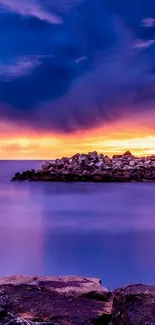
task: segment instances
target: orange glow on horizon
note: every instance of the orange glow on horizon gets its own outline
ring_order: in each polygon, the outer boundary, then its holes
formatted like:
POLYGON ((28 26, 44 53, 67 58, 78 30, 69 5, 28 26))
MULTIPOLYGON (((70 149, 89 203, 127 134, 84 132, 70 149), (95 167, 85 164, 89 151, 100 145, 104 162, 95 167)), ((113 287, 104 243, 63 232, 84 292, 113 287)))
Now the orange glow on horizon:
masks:
POLYGON ((63 156, 71 156, 78 152, 82 153, 82 152, 86 153, 95 150, 111 156, 116 153, 120 154, 129 149, 134 155, 141 156, 155 154, 155 130, 151 123, 146 123, 146 118, 141 120, 134 118, 134 122, 128 119, 120 121, 116 123, 110 123, 107 125, 85 131, 78 131, 71 134, 60 134, 24 129, 19 127, 17 132, 17 126, 7 123, 3 123, 3 127, 0 127, 0 159, 24 159, 22 160, 31 159, 47 160, 50 159, 59 158, 63 156))

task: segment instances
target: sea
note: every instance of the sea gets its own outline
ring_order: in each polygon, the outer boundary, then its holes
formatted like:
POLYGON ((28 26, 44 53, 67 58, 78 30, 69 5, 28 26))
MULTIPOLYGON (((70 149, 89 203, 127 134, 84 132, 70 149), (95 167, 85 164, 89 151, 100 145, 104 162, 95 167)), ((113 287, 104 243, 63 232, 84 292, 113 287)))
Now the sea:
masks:
POLYGON ((0 276, 8 276, 17 274, 34 275, 75 275, 87 277, 97 277, 102 280, 102 284, 110 289, 116 288, 133 283, 143 283, 155 285, 155 183, 72 183, 9 182, 15 172, 31 168, 40 168, 42 161, 0 161, 0 276))

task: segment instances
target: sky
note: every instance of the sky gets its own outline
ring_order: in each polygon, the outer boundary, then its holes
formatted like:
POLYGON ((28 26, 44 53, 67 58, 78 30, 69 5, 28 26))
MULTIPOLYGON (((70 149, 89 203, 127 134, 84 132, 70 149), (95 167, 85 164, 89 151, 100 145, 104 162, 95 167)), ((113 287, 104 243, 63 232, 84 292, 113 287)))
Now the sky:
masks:
POLYGON ((130 149, 134 154, 142 156, 155 153, 155 38, 155 0, 135 0, 30 0, 0 0, 0 159, 49 159, 64 156, 70 156, 77 152, 86 152, 94 150, 110 155, 130 149))

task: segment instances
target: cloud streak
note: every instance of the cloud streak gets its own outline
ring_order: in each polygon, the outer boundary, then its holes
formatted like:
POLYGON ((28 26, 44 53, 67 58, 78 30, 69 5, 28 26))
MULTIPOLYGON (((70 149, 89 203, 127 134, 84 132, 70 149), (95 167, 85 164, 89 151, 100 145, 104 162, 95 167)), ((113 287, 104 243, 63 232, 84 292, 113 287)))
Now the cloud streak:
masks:
POLYGON ((4 77, 4 80, 10 81, 8 80, 19 77, 23 75, 27 75, 28 74, 37 66, 41 64, 40 59, 40 57, 35 56, 30 57, 25 56, 21 57, 20 57, 14 61, 7 65, 8 64, 0 64, 0 75, 4 77))
POLYGON ((5 10, 5 8, 11 11, 12 12, 14 12, 26 17, 26 16, 30 16, 35 17, 46 22, 54 24, 58 24, 62 22, 61 17, 60 17, 55 14, 51 12, 46 11, 40 4, 37 0, 12 0, 0 0, 0 4, 5 10))

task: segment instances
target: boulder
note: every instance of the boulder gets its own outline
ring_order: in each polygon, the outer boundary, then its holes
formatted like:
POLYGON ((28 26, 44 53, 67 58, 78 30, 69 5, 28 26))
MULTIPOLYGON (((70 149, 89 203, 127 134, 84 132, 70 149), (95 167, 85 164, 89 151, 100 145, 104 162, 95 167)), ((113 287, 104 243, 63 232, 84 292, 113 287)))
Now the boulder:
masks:
POLYGON ((150 286, 146 285, 139 284, 135 285, 130 285, 114 291, 112 318, 112 324, 115 325, 155 325, 155 287, 150 286))
POLYGON ((131 160, 130 162, 129 160, 129 164, 131 167, 135 166, 136 162, 135 160, 131 160))
POLYGON ((55 164, 57 165, 62 161, 60 159, 55 159, 55 164))
POLYGON ((101 286, 99 279, 75 277, 32 277, 17 276, 13 277, 0 279, 0 325, 6 324, 15 325, 13 324, 32 325, 47 325, 84 325, 103 324, 108 325, 111 317, 112 305, 112 296, 111 292, 101 286))
POLYGON ((68 170, 62 169, 61 174, 64 175, 69 175, 70 173, 70 171, 68 170))
POLYGON ((92 156, 97 156, 98 155, 97 151, 93 151, 95 152, 92 152, 92 156))
POLYGON ((95 163, 93 162, 91 162, 87 165, 90 167, 94 166, 95 168, 95 163))
POLYGON ((52 166, 50 162, 47 162, 41 166, 41 171, 45 171, 50 170, 48 169, 52 166))
POLYGON ((111 159, 109 157, 105 156, 104 158, 104 162, 108 165, 111 163, 111 159))
POLYGON ((155 180, 155 170, 148 169, 144 171, 143 175, 144 179, 149 180, 155 180))
POLYGON ((103 177, 100 175, 96 175, 96 173, 93 177, 92 175, 92 181, 95 182, 102 182, 103 181, 103 177))
POLYGON ((82 173, 83 176, 91 176, 91 174, 88 170, 84 170, 82 173))
POLYGON ((49 172, 53 172, 54 171, 54 167, 52 165, 49 169, 49 172))
POLYGON ((76 154, 71 157, 72 160, 78 160, 78 159, 80 155, 79 153, 76 154))
POLYGON ((85 166, 87 162, 89 162, 87 159, 86 154, 85 156, 84 154, 80 156, 78 160, 79 164, 84 168, 84 166, 85 166))
POLYGON ((91 161, 96 162, 98 162, 98 155, 96 151, 94 151, 94 153, 93 151, 89 157, 90 160, 91 158, 91 161))
POLYGON ((127 151, 121 156, 125 157, 123 156, 128 156, 128 157, 132 156, 131 152, 129 151, 127 151))
POLYGON ((124 165, 123 168, 123 170, 133 170, 133 167, 129 165, 124 165))
POLYGON ((25 181, 26 179, 24 175, 19 173, 14 174, 16 175, 10 180, 13 181, 17 181, 15 180, 20 181, 25 181))
POLYGON ((103 160, 99 160, 98 163, 97 163, 94 165, 100 169, 103 169, 104 168, 104 164, 103 160))
POLYGON ((144 163, 145 168, 146 167, 151 166, 152 163, 151 160, 146 160, 144 163))
POLYGON ((144 162, 140 161, 139 161, 137 165, 140 167, 144 167, 144 162))
POLYGON ((73 168, 73 166, 71 164, 67 166, 67 171, 72 172, 73 168))
POLYGON ((107 165, 105 165, 104 168, 106 170, 111 170, 112 169, 111 166, 107 165))
POLYGON ((115 162, 115 164, 113 164, 113 168, 118 169, 119 169, 123 167, 123 163, 120 159, 120 161, 115 162))
POLYGON ((114 159, 118 159, 122 158, 122 155, 113 155, 112 158, 114 159))
POLYGON ((100 154, 98 154, 98 158, 99 160, 103 160, 104 156, 102 153, 100 154))
POLYGON ((65 163, 64 164, 69 162, 69 158, 65 157, 62 157, 61 160, 61 162, 65 163))

